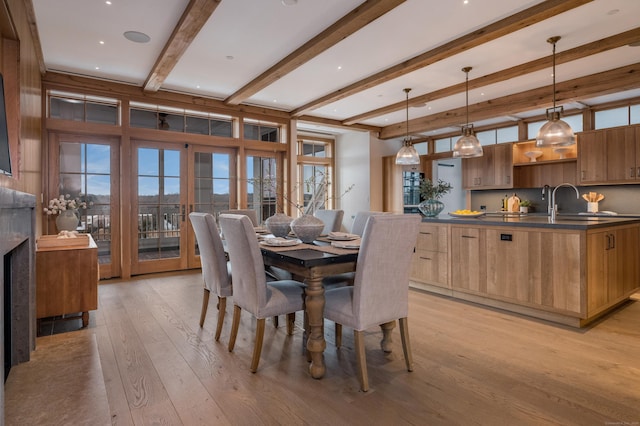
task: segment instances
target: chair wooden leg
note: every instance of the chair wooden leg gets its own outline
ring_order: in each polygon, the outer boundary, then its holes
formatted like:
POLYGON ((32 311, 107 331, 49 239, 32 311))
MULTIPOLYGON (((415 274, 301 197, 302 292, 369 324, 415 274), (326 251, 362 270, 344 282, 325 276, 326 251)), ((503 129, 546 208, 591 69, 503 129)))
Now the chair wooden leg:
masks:
POLYGON ((228 348, 229 352, 232 352, 235 345, 235 343, 239 326, 240 319, 241 313, 241 309, 238 305, 234 305, 234 311, 231 330, 230 335, 228 348))
POLYGON ((291 335, 293 334, 295 319, 295 313, 296 312, 287 314, 287 335, 291 335))
POLYGON ((226 297, 224 298, 218 297, 218 316, 215 335, 215 341, 219 341, 223 325, 226 308, 226 297))
POLYGON ((354 343, 357 362, 359 381, 360 379, 361 389, 363 392, 367 392, 369 389, 367 368, 366 361, 365 349, 364 344, 364 332, 360 331, 354 330, 354 343))
POLYGON ((413 363, 412 354, 409 335, 408 328, 408 318, 402 318, 399 320, 400 324, 400 330, 403 349, 406 365, 409 372, 413 371, 413 363))
POLYGON ((278 328, 279 324, 279 318, 278 316, 274 316, 273 319, 273 323, 275 328, 278 328))
POLYGON ((261 319, 257 319, 255 341, 252 361, 251 364, 251 373, 256 373, 260 359, 261 352, 263 341, 265 326, 265 318, 261 319))
POLYGON ((340 348, 341 347, 342 339, 342 325, 337 323, 335 323, 335 328, 334 332, 335 336, 335 344, 336 348, 340 348))
POLYGON ((207 311, 210 293, 210 291, 209 290, 205 288, 204 291, 202 304, 200 320, 200 327, 203 327, 207 311))

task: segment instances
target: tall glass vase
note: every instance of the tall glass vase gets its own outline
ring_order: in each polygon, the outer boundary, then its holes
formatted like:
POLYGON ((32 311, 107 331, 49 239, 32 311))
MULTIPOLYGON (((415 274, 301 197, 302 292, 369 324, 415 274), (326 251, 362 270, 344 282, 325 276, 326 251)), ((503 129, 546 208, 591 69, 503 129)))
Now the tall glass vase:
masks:
POLYGON ((79 222, 78 210, 65 210, 60 212, 56 218, 56 225, 58 232, 63 231, 73 231, 77 229, 79 222))
POLYGON ((430 199, 422 202, 418 205, 418 208, 423 215, 427 217, 434 217, 441 213, 444 209, 444 203, 438 200, 434 199, 430 199))

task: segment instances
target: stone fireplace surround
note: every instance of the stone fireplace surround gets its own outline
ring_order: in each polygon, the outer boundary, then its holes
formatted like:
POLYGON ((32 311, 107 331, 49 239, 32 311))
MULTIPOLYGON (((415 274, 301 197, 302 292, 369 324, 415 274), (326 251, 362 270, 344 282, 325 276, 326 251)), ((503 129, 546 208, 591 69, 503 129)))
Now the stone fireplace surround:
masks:
MULTIPOLYGON (((31 352, 35 349, 36 334, 37 330, 35 296, 35 196, 30 194, 0 187, 0 280, 3 289, 0 293, 0 340, 3 344, 3 348, 0 352, 0 364, 3 369, 3 379, 4 381, 5 351, 4 347, 5 337, 5 330, 11 330, 10 366, 29 361, 31 352), (5 326, 5 293, 10 295, 11 300, 6 302, 10 304, 10 328, 5 326), (10 278, 9 282, 5 282, 5 278, 10 278)), ((0 419, 4 419, 4 386, 0 386, 0 419)))

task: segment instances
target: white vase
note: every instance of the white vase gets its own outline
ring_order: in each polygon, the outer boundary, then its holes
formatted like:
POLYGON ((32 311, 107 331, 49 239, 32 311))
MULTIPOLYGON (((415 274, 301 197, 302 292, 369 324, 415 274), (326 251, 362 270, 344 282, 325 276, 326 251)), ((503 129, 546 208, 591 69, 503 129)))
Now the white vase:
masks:
POLYGON ((66 210, 61 212, 57 216, 55 221, 58 232, 63 231, 73 231, 77 229, 79 223, 78 210, 66 210))

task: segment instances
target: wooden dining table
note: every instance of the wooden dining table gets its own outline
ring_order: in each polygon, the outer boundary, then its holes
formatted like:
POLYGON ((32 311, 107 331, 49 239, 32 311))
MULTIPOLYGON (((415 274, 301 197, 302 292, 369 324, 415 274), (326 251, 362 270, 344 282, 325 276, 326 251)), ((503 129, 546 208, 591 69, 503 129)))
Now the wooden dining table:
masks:
POLYGON ((306 291, 306 310, 308 322, 308 330, 305 330, 307 339, 306 346, 310 360, 309 371, 312 377, 318 379, 323 377, 326 370, 323 355, 326 345, 324 337, 324 290, 322 282, 324 277, 349 272, 355 271, 358 254, 358 249, 346 249, 333 247, 326 240, 307 244, 303 243, 295 246, 285 247, 274 247, 260 244, 265 266, 274 266, 289 271, 296 279, 303 280, 307 286, 306 291))

